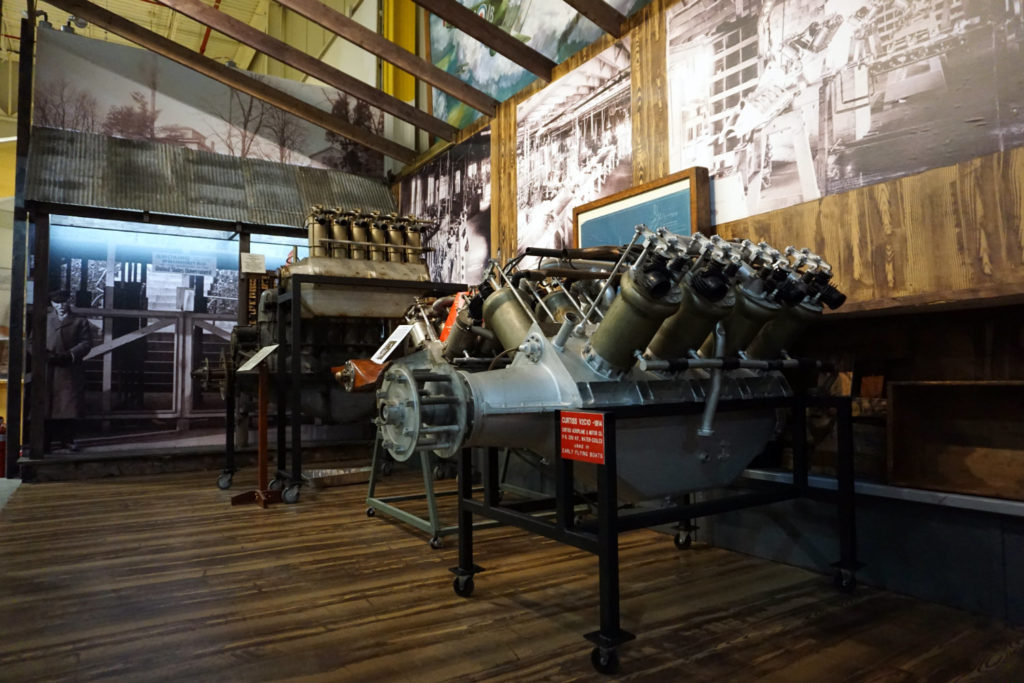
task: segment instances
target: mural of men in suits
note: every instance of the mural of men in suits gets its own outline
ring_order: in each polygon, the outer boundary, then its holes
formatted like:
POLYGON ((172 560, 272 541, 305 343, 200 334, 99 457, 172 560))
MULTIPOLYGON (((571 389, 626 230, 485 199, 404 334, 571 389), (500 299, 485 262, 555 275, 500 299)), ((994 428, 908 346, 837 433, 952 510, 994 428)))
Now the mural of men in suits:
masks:
POLYGON ((47 439, 49 443, 56 442, 73 451, 79 450, 75 440, 77 420, 85 415, 85 377, 83 360, 92 346, 91 327, 86 319, 71 312, 67 292, 57 292, 50 295, 51 307, 47 317, 46 350, 49 394, 47 406, 47 439))

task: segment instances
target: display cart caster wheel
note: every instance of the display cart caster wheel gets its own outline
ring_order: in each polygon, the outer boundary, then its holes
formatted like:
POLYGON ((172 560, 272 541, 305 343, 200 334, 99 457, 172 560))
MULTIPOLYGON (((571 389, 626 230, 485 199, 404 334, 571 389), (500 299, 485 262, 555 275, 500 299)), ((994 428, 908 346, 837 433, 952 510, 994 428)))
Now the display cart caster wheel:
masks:
POLYGON ((465 576, 457 576, 453 582, 453 589, 456 595, 460 597, 467 598, 472 595, 475 586, 473 577, 470 575, 465 576))
POLYGON ((429 540, 429 544, 431 548, 436 550, 443 548, 444 544, 443 540, 438 536, 434 536, 429 540))
POLYGON ((837 569, 833 575, 833 586, 842 593, 849 594, 853 593, 856 587, 856 579, 854 574, 851 570, 845 569, 837 569))
POLYGON ((292 485, 282 491, 282 501, 288 504, 292 504, 297 503, 300 497, 300 487, 297 485, 292 485))
POLYGON ((609 648, 595 647, 591 653, 591 662, 595 670, 602 674, 611 675, 617 673, 619 666, 619 661, 617 651, 613 648, 609 648))
POLYGON ((217 480, 217 487, 222 490, 226 490, 231 488, 233 481, 233 473, 222 473, 217 480))
POLYGON ((272 491, 283 490, 285 481, 276 477, 268 483, 268 490, 272 491))
POLYGON ((691 534, 687 533, 679 532, 674 536, 674 543, 677 549, 682 550, 691 549, 693 540, 691 534))
POLYGON ((367 517, 371 518, 375 516, 376 512, 375 508, 372 507, 368 507, 365 512, 367 517))
POLYGON ((440 465, 438 465, 433 468, 433 476, 435 480, 443 480, 446 475, 445 469, 440 465))
POLYGON ((380 473, 384 476, 390 476, 393 471, 393 463, 389 462, 383 462, 380 467, 380 473))

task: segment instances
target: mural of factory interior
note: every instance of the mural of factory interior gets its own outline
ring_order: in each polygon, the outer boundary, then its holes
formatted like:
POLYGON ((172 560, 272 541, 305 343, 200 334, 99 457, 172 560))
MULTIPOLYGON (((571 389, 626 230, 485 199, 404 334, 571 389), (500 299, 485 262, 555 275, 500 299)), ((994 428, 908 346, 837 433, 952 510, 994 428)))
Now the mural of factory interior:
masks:
POLYGON ((482 279, 484 269, 490 256, 491 193, 490 130, 489 127, 434 159, 415 174, 405 179, 401 184, 400 199, 401 213, 429 221, 424 230, 427 263, 431 279, 438 282, 460 282, 477 285, 482 279))
POLYGON ((667 11, 671 170, 701 165, 712 169, 716 222, 733 220, 1024 144, 1024 14, 1020 0, 733 0, 680 4, 667 11))
POLYGON ((520 104, 517 110, 517 166, 518 248, 520 252, 529 246, 555 248, 571 247, 573 243, 572 224, 573 208, 609 194, 624 190, 632 185, 632 137, 630 111, 630 53, 628 40, 614 45, 569 74, 520 104))

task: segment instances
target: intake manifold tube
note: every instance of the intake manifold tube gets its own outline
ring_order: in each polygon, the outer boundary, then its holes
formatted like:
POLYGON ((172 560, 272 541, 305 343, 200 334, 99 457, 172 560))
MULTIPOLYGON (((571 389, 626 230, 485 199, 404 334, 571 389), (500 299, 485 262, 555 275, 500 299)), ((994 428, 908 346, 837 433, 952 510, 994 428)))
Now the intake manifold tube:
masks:
MULTIPOLYGON (((713 423, 721 393, 723 374, 723 369, 719 367, 712 370, 711 387, 705 401, 705 408, 703 413, 701 425, 696 432, 699 437, 709 437, 714 434, 713 423)), ((719 322, 715 325, 714 334, 715 343, 714 358, 721 358, 724 354, 725 349, 726 335, 723 323, 719 322)))

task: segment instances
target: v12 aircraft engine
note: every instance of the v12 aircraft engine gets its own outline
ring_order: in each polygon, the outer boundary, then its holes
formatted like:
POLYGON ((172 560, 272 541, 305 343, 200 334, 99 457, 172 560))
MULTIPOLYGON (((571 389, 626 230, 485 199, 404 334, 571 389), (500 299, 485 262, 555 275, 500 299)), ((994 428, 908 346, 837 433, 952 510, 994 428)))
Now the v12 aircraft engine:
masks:
MULTIPOLYGON (((785 352, 824 310, 840 306, 846 298, 831 283, 832 269, 819 255, 789 247, 782 253, 767 244, 650 230, 640 225, 628 246, 567 250, 527 250, 524 256, 540 256, 537 267, 525 268, 521 256, 502 268, 492 263, 485 281, 468 297, 443 342, 439 341, 431 307, 419 301, 407 313, 414 351, 388 366, 377 389, 377 425, 382 446, 399 462, 425 451, 448 459, 467 446, 493 446, 531 452, 542 464, 556 458, 554 410, 592 410, 673 403, 703 403, 692 413, 625 420, 616 427, 620 497, 646 501, 730 484, 775 435, 776 410, 754 407, 715 414, 719 401, 787 397, 792 391, 781 370, 805 364, 785 352)), ((594 468, 580 465, 576 470, 577 480, 591 480, 594 468)))

